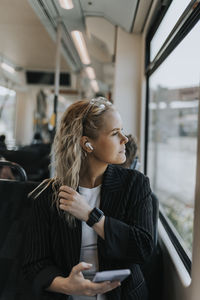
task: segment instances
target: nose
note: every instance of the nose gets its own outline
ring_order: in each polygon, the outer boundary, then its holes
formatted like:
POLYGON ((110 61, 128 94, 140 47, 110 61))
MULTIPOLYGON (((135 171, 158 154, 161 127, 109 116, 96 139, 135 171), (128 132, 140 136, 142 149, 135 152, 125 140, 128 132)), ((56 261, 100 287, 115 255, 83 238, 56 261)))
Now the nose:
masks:
POLYGON ((125 141, 124 143, 126 144, 128 142, 128 138, 125 136, 124 135, 125 141))
POLYGON ((128 139, 126 135, 122 134, 122 138, 121 143, 122 143, 126 144, 128 141, 128 139))

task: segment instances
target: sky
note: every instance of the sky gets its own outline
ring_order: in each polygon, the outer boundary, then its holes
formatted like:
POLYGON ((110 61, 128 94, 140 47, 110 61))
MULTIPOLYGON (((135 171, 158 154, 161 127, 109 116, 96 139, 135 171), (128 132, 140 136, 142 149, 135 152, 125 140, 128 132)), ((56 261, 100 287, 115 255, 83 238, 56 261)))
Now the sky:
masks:
POLYGON ((173 28, 179 18, 191 0, 173 0, 165 15, 165 16, 162 21, 151 42, 151 60, 154 58, 160 47, 164 42, 170 32, 173 28))
MULTIPOLYGON (((176 48, 155 72, 151 77, 151 87, 154 88, 159 85, 170 88, 178 88, 194 86, 200 86, 200 20, 180 44, 176 48)), ((175 0, 171 3, 174 4, 173 13, 168 13, 167 19, 165 18, 162 25, 153 40, 152 48, 158 50, 158 45, 160 46, 175 23, 175 18, 179 17, 186 6, 190 2, 187 0, 175 0), (179 8, 178 5, 181 1, 181 5, 179 8)))

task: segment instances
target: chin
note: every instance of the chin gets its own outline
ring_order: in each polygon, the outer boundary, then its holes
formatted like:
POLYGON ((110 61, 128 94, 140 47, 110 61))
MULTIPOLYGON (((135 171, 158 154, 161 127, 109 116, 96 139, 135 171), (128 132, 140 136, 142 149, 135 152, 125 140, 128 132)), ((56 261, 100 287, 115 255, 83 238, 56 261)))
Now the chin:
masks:
POLYGON ((126 161, 126 156, 125 158, 121 159, 123 158, 117 160, 114 162, 111 163, 113 164, 120 164, 118 165, 125 163, 126 161))
POLYGON ((124 158, 122 158, 120 163, 125 163, 126 161, 126 155, 124 155, 124 158))

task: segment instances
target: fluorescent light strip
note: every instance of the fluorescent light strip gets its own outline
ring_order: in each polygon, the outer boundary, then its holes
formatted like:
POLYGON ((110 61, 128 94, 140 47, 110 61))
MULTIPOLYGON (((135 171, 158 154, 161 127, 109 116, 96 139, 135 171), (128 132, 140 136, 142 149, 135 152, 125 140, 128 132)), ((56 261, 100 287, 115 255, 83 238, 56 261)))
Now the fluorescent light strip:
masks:
POLYGON ((4 62, 2 62, 1 65, 2 68, 8 72, 13 74, 15 71, 15 69, 11 66, 4 62))
POLYGON ((72 9, 74 7, 72 1, 73 0, 59 0, 59 3, 62 8, 67 9, 72 9))
POLYGON ((96 91, 96 93, 99 92, 99 88, 98 84, 96 80, 91 80, 90 83, 95 93, 96 91))
POLYGON ((80 57, 83 64, 87 65, 91 63, 88 52, 86 46, 85 41, 81 32, 79 31, 72 31, 71 34, 74 41, 75 45, 80 57))
POLYGON ((94 70, 92 67, 87 67, 86 66, 85 71, 89 79, 94 80, 96 77, 94 70))

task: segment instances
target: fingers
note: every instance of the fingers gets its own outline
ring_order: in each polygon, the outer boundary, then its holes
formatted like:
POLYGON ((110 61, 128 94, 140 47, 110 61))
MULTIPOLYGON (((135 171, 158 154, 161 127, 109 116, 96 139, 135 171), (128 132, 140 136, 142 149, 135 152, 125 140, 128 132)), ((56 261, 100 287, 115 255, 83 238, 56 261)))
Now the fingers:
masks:
POLYGON ((84 270, 87 270, 91 268, 92 266, 93 265, 85 262, 82 262, 78 264, 72 268, 72 273, 75 274, 76 274, 84 270))
POLYGON ((75 191, 69 187, 67 186, 61 186, 61 188, 60 188, 58 196, 59 196, 60 202, 61 203, 67 205, 65 204, 69 204, 68 200, 69 202, 69 200, 72 201, 74 200, 76 195, 76 191, 75 191))
POLYGON ((58 198, 63 198, 69 200, 67 199, 71 199, 72 200, 74 196, 74 195, 64 192, 59 192, 58 196, 60 197, 58 198))
POLYGON ((74 199, 68 199, 61 197, 60 197, 59 201, 61 204, 68 205, 72 204, 73 200, 74 199))
POLYGON ((67 211, 67 212, 71 213, 71 211, 70 206, 62 204, 59 205, 59 206, 61 210, 67 211))
POLYGON ((121 284, 121 283, 117 281, 113 282, 106 281, 101 283, 96 283, 90 282, 88 289, 88 295, 93 296, 97 294, 103 294, 116 288, 120 286, 121 284))
POLYGON ((120 286, 120 282, 118 281, 113 282, 107 281, 106 281, 99 283, 95 283, 87 279, 84 279, 82 272, 82 271, 90 269, 92 266, 93 265, 85 262, 81 262, 72 268, 72 270, 70 274, 70 279, 71 277, 72 282, 75 281, 79 280, 79 283, 82 282, 81 284, 82 288, 79 291, 77 295, 79 295, 79 293, 83 295, 89 296, 93 296, 99 294, 103 294, 112 290, 120 286))
POLYGON ((60 205, 59 204, 60 209, 67 211, 71 213, 74 209, 74 208, 76 209, 77 205, 79 208, 80 204, 79 206, 80 198, 80 196, 76 191, 71 188, 67 186, 61 186, 60 191, 59 189, 59 194, 58 194, 60 205))
POLYGON ((61 209, 68 210, 69 210, 69 209, 72 205, 74 198, 73 200, 73 195, 65 192, 59 192, 59 196, 58 194, 60 201, 59 199, 60 204, 61 205, 59 205, 61 209))
POLYGON ((75 190, 70 187, 66 185, 64 185, 59 188, 60 193, 62 191, 66 193, 72 194, 76 192, 75 190))
POLYGON ((120 286, 122 284, 118 281, 113 281, 115 282, 107 282, 106 285, 101 288, 105 290, 104 291, 103 293, 107 292, 120 286))

